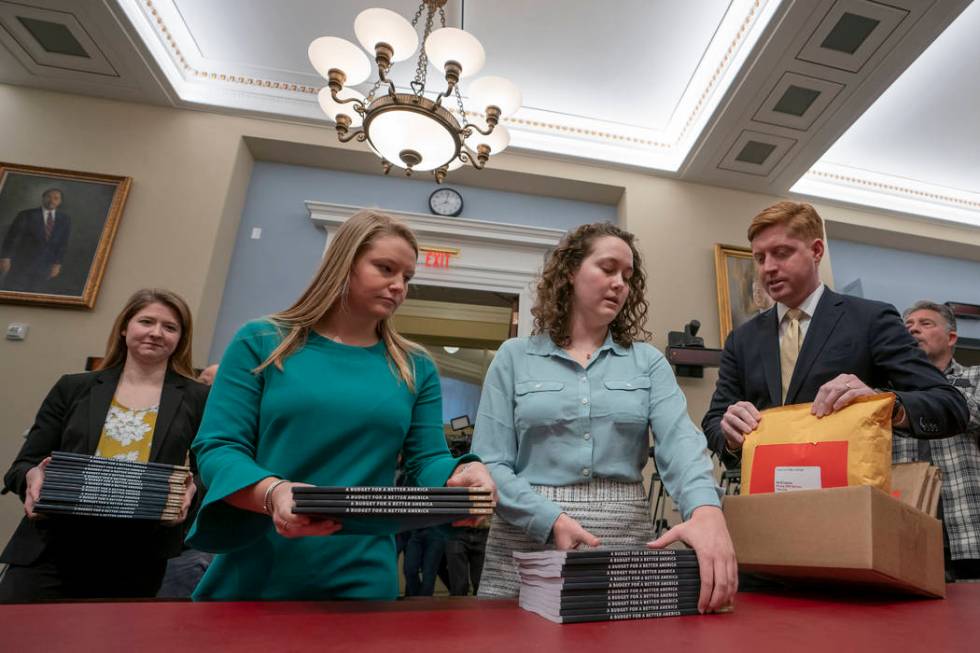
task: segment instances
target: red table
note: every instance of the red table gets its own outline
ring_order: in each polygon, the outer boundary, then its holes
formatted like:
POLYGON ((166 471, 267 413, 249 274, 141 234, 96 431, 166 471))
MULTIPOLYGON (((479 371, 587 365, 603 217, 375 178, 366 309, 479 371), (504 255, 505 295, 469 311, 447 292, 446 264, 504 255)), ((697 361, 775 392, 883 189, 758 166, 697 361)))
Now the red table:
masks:
POLYGON ((0 606, 0 650, 22 653, 37 651, 114 651, 194 653, 219 650, 270 653, 285 651, 379 651, 405 653, 413 651, 467 653, 486 651, 521 653, 528 651, 592 651, 615 653, 667 651, 677 653, 745 651, 791 653, 843 653, 851 651, 901 653, 918 650, 940 652, 980 650, 980 584, 949 585, 947 600, 901 599, 809 593, 784 594, 740 593, 733 614, 558 625, 518 608, 515 601, 486 601, 473 598, 417 599, 388 602, 173 603, 167 602, 97 603, 0 606))

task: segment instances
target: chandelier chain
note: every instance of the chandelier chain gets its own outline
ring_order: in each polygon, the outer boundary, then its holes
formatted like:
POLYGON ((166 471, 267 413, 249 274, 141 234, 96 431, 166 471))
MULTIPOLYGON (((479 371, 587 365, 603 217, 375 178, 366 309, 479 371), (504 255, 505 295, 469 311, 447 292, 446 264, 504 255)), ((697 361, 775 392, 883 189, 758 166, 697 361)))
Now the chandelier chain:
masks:
MULTIPOLYGON (((420 98, 424 95, 427 68, 428 62, 428 58, 425 46, 426 41, 432 30, 435 15, 435 11, 432 6, 428 6, 422 40, 422 44, 417 62, 417 67, 415 77, 411 84, 414 94, 420 98)), ((419 15, 423 7, 421 5, 419 9, 419 15)))
POLYGON ((460 119, 464 127, 469 125, 467 118, 465 110, 459 87, 457 84, 454 90, 457 101, 460 119))
POLYGON ((365 99, 365 106, 372 103, 378 90, 383 82, 380 77, 376 80, 365 99))
POLYGON ((416 27, 419 19, 420 19, 422 12, 425 7, 425 2, 421 2, 411 22, 412 27, 416 27))

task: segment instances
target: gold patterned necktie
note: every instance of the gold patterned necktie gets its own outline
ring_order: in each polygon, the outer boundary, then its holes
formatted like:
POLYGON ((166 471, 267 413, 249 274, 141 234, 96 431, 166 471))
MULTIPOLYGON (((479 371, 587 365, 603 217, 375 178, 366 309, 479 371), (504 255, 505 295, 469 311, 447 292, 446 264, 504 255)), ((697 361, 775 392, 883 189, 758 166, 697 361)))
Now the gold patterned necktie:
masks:
POLYGON ((787 323, 785 332, 780 340, 780 361, 782 381, 782 402, 785 404, 787 394, 802 343, 802 336, 800 324, 800 318, 804 315, 800 309, 791 309, 785 314, 784 319, 787 323))

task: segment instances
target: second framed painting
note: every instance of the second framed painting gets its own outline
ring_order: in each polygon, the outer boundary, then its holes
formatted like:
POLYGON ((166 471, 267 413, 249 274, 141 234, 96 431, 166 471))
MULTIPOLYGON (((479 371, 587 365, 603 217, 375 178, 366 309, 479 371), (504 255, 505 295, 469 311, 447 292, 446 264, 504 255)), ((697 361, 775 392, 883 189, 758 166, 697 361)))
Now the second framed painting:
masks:
POLYGON ((766 310, 772 306, 773 302, 758 279, 751 251, 745 248, 716 244, 714 249, 720 330, 720 341, 723 346, 730 332, 750 319, 757 314, 766 310))

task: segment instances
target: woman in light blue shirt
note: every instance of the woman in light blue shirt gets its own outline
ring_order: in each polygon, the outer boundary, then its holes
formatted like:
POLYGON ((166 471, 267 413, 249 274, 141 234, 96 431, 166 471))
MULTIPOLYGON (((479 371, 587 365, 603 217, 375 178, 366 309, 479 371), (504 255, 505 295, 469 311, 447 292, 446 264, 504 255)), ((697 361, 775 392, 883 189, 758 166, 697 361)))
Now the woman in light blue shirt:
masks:
POLYGON ((651 336, 644 328, 647 309, 644 273, 633 235, 608 223, 594 223, 571 231, 547 260, 537 291, 534 336, 506 341, 495 356, 484 383, 472 447, 489 468, 499 492, 497 514, 493 517, 479 593, 485 597, 515 597, 520 586, 511 552, 553 548, 642 545, 659 548, 681 540, 697 551, 702 581, 698 608, 705 612, 728 605, 738 586, 734 551, 720 508, 720 497, 704 438, 688 418, 686 401, 664 356, 645 341, 651 336), (665 486, 678 505, 685 520, 652 543, 652 523, 641 474, 647 460, 650 429, 654 435, 656 462, 665 486))

